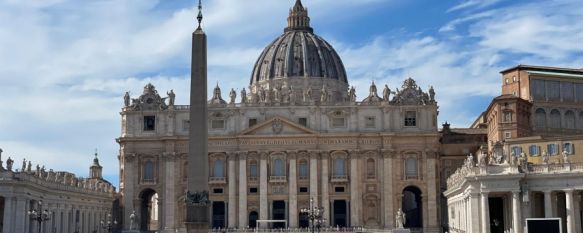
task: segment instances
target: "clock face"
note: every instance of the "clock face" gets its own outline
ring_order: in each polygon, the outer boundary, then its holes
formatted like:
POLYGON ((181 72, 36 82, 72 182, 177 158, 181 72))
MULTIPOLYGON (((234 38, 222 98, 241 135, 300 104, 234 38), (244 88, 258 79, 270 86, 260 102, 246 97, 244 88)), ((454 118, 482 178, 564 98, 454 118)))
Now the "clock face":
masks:
POLYGON ((151 104, 154 102, 153 98, 148 98, 146 101, 146 103, 151 104))

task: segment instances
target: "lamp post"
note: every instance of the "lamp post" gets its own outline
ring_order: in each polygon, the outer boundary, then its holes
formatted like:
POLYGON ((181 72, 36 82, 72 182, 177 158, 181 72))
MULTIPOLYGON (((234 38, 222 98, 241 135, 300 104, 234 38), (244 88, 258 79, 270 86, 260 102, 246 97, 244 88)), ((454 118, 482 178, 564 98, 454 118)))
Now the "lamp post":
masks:
POLYGON ((111 214, 108 214, 107 217, 107 222, 105 222, 102 220, 100 221, 102 229, 106 230, 109 233, 111 233, 116 225, 117 225, 117 220, 114 220, 112 223, 111 218, 112 218, 111 214))
POLYGON ((318 207, 314 205, 314 199, 310 197, 310 204, 309 208, 302 208, 300 209, 300 213, 306 215, 310 221, 311 223, 311 232, 314 233, 316 222, 320 223, 324 209, 323 207, 318 207))
POLYGON ((36 221, 38 224, 38 233, 42 233, 41 232, 42 223, 46 221, 50 220, 49 214, 48 210, 42 208, 42 200, 39 200, 38 203, 38 209, 33 209, 29 211, 28 210, 28 215, 29 215, 32 221, 36 221))

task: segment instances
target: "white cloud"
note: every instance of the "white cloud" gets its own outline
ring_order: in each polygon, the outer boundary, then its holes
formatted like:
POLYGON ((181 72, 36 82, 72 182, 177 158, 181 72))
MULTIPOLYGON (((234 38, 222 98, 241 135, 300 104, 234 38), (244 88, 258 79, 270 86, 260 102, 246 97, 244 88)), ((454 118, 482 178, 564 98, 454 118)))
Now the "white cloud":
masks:
POLYGON ((481 9, 495 4, 502 1, 503 0, 464 0, 463 2, 457 5, 450 8, 447 12, 451 12, 456 11, 470 9, 481 9))

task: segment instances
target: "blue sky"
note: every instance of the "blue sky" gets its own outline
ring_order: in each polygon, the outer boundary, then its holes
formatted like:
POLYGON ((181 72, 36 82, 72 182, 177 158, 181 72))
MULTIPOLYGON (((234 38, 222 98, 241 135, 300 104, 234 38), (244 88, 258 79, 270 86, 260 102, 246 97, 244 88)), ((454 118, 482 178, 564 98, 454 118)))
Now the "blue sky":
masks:
MULTIPOLYGON (((0 0, 0 146, 4 151, 2 161, 11 156, 19 165, 23 157, 56 170, 72 171, 81 176, 87 176, 94 151, 98 147, 106 178, 114 183, 118 181, 118 146, 114 140, 120 135, 120 112, 123 92, 130 91, 136 97, 146 83, 151 82, 163 93, 173 88, 177 95, 177 104, 188 104, 190 49, 190 35, 195 27, 196 1, 168 0, 0 0)), ((434 85, 440 107, 439 124, 449 120, 456 127, 467 127, 500 91, 499 70, 519 64, 558 66, 583 68, 583 1, 574 0, 302 0, 309 10, 315 32, 330 42, 342 57, 348 72, 350 84, 356 86, 359 98, 364 98, 371 81, 398 88, 406 77, 412 76, 423 88, 434 85)), ((292 0, 205 0, 204 5, 204 27, 209 39, 209 84, 219 83, 223 90, 246 87, 253 64, 265 46, 282 33, 292 0)))

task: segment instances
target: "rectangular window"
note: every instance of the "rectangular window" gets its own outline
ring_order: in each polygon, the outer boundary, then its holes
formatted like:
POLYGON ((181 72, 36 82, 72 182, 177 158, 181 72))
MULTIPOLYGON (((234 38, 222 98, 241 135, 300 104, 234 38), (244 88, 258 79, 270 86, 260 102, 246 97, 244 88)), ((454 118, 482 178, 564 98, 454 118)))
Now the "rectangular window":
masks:
POLYGON ((536 145, 530 145, 529 148, 529 155, 533 157, 540 156, 540 147, 536 145))
POLYGON ((249 189, 249 193, 257 193, 258 192, 258 188, 254 187, 252 187, 249 189))
POLYGON ((547 150, 549 155, 558 155, 558 149, 556 144, 548 144, 547 146, 547 150))
POLYGON ((345 188, 341 186, 336 186, 335 188, 335 192, 338 193, 343 193, 345 190, 345 188))
POLYGON ((332 118, 332 127, 336 128, 340 128, 345 127, 345 118, 341 117, 334 117, 336 118, 332 118))
POLYGON ((213 189, 213 193, 218 194, 222 194, 223 193, 223 189, 221 188, 215 188, 217 189, 213 189))
POLYGON ((225 127, 225 120, 219 119, 215 120, 212 120, 211 123, 211 128, 214 129, 224 129, 225 127))
POLYGON ((560 99, 560 82, 558 81, 546 81, 546 95, 549 101, 559 101, 560 99))
POLYGON ((299 118, 298 121, 299 124, 305 127, 307 127, 307 118, 299 118))
POLYGON ((254 163, 249 165, 249 169, 250 177, 258 177, 258 175, 257 164, 254 163))
POLYGON ((144 131, 153 131, 155 130, 155 126, 156 120, 155 116, 144 116, 144 131))
POLYGON ((375 128, 376 124, 375 117, 365 117, 365 127, 368 128, 375 128))
POLYGON ((416 126, 416 112, 414 111, 407 111, 405 114, 404 124, 408 127, 412 127, 416 126))
POLYGON ((189 131, 190 127, 190 121, 188 120, 183 120, 183 131, 189 131))
POLYGON ((573 155, 574 154, 573 145, 572 143, 564 143, 564 146, 563 147, 566 152, 570 155, 573 155))
POLYGON ((512 133, 510 132, 505 132, 504 135, 505 139, 509 139, 512 138, 512 133))
POLYGON ((257 124, 257 120, 256 118, 252 118, 248 120, 248 127, 252 127, 256 125, 257 124))
POLYGON ((517 156, 521 155, 522 153, 522 148, 517 146, 513 147, 512 148, 512 155, 517 156))
POLYGON ((299 190, 300 193, 308 193, 308 188, 306 187, 300 187, 299 190))

